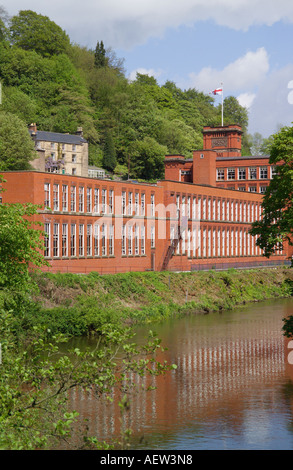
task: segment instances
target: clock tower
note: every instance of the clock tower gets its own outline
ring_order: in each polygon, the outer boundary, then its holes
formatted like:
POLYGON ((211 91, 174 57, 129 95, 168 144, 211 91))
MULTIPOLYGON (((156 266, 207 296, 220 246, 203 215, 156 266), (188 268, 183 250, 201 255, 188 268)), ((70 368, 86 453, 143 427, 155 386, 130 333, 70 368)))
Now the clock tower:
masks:
POLYGON ((241 126, 237 125, 230 125, 226 126, 214 126, 216 127, 205 126, 203 130, 203 150, 211 150, 216 152, 218 157, 241 157, 241 144, 242 130, 241 126))

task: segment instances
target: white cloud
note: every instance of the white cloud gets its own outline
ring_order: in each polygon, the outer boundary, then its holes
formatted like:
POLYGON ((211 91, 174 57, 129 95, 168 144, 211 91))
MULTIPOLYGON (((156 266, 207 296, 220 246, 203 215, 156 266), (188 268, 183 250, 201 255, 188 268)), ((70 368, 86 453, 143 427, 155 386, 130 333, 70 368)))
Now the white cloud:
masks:
POLYGON ((271 25, 280 20, 293 22, 293 15, 292 0, 239 0, 180 0, 125 0, 84 0, 81 4, 73 0, 53 0, 49 1, 29 0, 2 0, 1 4, 6 8, 9 14, 16 14, 19 10, 30 9, 49 17, 67 31, 73 41, 89 47, 94 47, 97 41, 102 39, 113 48, 128 48, 144 43, 149 37, 161 37, 167 28, 176 28, 183 25, 192 25, 201 20, 212 20, 217 24, 239 30, 246 30, 252 25, 271 25))
POLYGON ((269 69, 269 65, 268 54, 264 48, 260 48, 255 52, 249 51, 243 56, 228 65, 221 70, 218 70, 211 67, 205 67, 197 74, 190 74, 190 80, 191 86, 201 91, 208 92, 223 83, 225 96, 225 90, 229 90, 230 93, 235 91, 252 89, 264 79, 269 69))
POLYGON ((248 109, 250 108, 256 96, 256 94, 247 92, 248 93, 243 93, 236 97, 240 105, 248 109))
POLYGON ((293 64, 291 64, 279 70, 272 71, 263 82, 261 87, 259 87, 257 94, 249 110, 249 133, 259 132, 265 137, 267 137, 273 133, 277 132, 279 126, 291 126, 293 119, 293 102, 290 104, 290 88, 287 86, 292 82, 293 74, 293 64))

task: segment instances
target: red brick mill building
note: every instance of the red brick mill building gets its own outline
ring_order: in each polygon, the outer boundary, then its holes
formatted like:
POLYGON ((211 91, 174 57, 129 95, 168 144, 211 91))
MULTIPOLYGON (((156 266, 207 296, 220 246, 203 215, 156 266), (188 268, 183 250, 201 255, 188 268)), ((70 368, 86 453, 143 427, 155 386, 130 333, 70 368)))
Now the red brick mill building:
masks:
POLYGON ((186 271, 204 269, 236 267, 271 266, 287 263, 291 253, 287 244, 268 260, 256 245, 256 239, 249 234, 251 223, 260 218, 262 197, 274 171, 267 156, 241 157, 241 127, 236 125, 220 127, 205 127, 203 131, 204 139, 203 150, 195 151, 191 161, 179 155, 168 155, 165 159, 165 179, 154 184, 131 181, 117 181, 41 171, 24 171, 4 172, 5 183, 2 198, 4 203, 29 202, 43 206, 36 217, 43 223, 46 234, 44 255, 51 266, 44 269, 56 272, 86 273, 96 271, 102 274, 133 271, 164 270, 186 271))

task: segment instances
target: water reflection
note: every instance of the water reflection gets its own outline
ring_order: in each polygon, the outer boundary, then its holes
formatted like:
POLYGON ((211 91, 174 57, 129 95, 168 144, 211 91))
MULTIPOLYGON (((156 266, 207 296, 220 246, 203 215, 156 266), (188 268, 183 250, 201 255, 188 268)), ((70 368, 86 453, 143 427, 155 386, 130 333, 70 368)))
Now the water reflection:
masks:
MULTIPOLYGON (((288 344, 281 333, 282 317, 293 312, 293 301, 286 300, 258 304, 222 314, 211 314, 204 316, 191 316, 187 318, 165 322, 155 328, 164 345, 169 348, 162 358, 178 365, 177 370, 166 375, 151 379, 156 391, 142 392, 132 398, 130 412, 123 419, 125 425, 132 428, 136 437, 135 448, 158 449, 213 449, 236 448, 293 449, 292 418, 293 409, 292 368, 287 362, 288 344)), ((117 397, 113 396, 113 403, 98 403, 88 395, 76 392, 71 397, 72 406, 80 411, 81 415, 89 419, 90 431, 102 439, 119 434, 121 426, 117 397)), ((140 327, 137 332, 139 342, 143 340, 145 330, 140 327)), ((143 378, 137 382, 145 381, 148 386, 147 379, 143 378)))

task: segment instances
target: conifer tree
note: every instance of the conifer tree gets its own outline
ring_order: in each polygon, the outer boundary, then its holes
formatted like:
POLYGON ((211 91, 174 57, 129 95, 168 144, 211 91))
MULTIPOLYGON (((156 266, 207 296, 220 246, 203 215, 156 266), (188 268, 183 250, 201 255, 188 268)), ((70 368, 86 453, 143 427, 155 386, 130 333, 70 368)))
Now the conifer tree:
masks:
POLYGON ((97 68, 104 67, 107 65, 108 61, 107 62, 106 52, 103 41, 97 43, 95 51, 95 65, 97 68))
POLYGON ((106 133, 104 147, 103 163, 103 167, 109 171, 113 171, 116 165, 116 154, 113 137, 111 132, 108 130, 106 133))

